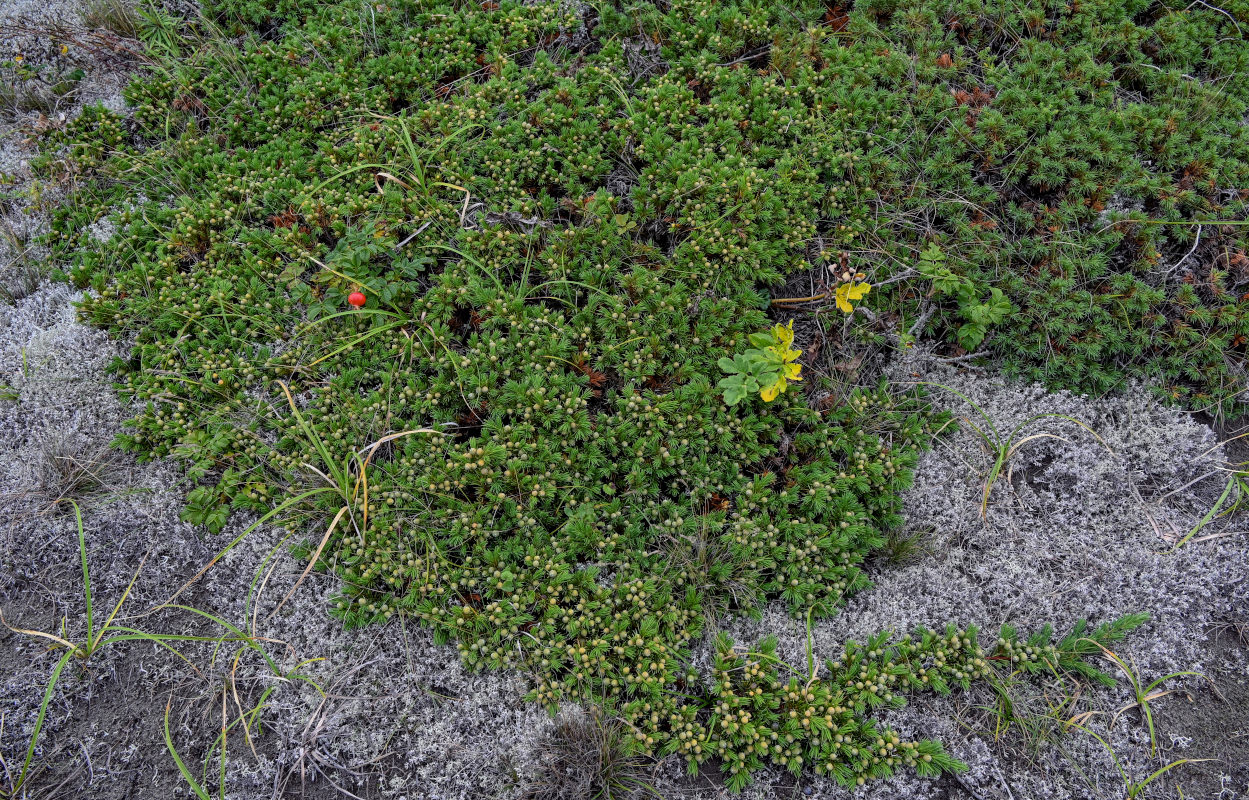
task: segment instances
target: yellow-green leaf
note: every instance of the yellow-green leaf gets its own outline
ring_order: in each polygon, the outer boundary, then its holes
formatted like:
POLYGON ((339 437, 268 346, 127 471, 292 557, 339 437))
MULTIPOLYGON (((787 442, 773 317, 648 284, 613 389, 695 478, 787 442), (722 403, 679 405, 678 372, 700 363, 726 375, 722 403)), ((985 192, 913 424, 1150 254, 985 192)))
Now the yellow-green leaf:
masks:
POLYGON ((770 402, 776 398, 779 394, 784 392, 786 388, 787 382, 784 376, 780 376, 774 384, 761 389, 760 395, 765 402, 770 402))
POLYGON ((851 282, 838 286, 835 297, 837 308, 845 313, 850 313, 855 309, 850 301, 856 301, 862 299, 870 290, 870 285, 866 283, 855 283, 851 282))

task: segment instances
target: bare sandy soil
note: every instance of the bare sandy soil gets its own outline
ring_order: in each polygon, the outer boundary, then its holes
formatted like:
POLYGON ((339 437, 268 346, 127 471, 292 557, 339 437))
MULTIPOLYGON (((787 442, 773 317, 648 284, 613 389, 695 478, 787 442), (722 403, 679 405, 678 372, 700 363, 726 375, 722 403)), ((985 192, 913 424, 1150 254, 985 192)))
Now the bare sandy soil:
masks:
MULTIPOLYGON (((178 600, 258 637, 273 664, 239 644, 180 643, 185 661, 147 642, 118 643, 66 668, 52 696, 25 797, 165 798, 191 795, 166 744, 165 729, 189 769, 217 794, 222 722, 258 707, 247 737, 231 734, 224 760, 226 798, 501 798, 550 796, 553 720, 522 701, 525 675, 469 672, 425 630, 402 622, 347 633, 324 612, 334 579, 302 572, 278 530, 258 526, 219 562, 213 557, 253 521, 238 519, 216 537, 178 521, 185 487, 176 463, 139 464, 106 448, 129 414, 109 387, 106 365, 129 346, 77 322, 72 288, 48 280, 47 254, 33 243, 61 189, 36 185, 27 168, 29 131, 98 100, 118 108, 127 62, 87 52, 65 54, 44 31, 55 25, 81 28, 78 4, 0 1, 0 56, 65 58, 87 70, 79 92, 49 116, 31 111, 0 121, 1 222, 0 281, 15 298, 0 310, 0 607, 9 625, 81 639, 86 627, 75 515, 61 502, 66 464, 86 465, 100 485, 75 494, 80 498, 98 624, 138 573, 117 621, 147 631, 218 637, 219 623, 187 611, 148 612, 185 586, 178 600)), ((1147 684, 1173 672, 1199 672, 1164 682, 1154 702, 1157 754, 1126 682, 1111 690, 1086 687, 1060 711, 1102 739, 1062 727, 1047 714, 1067 698, 1046 685, 1021 685, 1011 699, 1024 725, 998 726, 987 691, 921 698, 885 719, 907 737, 937 737, 971 768, 962 776, 933 781, 907 776, 848 792, 823 779, 764 773, 745 798, 1119 798, 1127 793, 1118 765, 1136 782, 1176 759, 1210 759, 1168 771, 1139 796, 1227 799, 1249 797, 1249 523, 1243 514, 1213 521, 1172 552, 1220 497, 1231 465, 1249 458, 1218 445, 1232 434, 1133 394, 1096 401, 1005 381, 918 352, 896 357, 886 370, 891 380, 939 382, 975 400, 1003 434, 1038 414, 1075 417, 1098 434, 1055 416, 1038 417, 1016 433, 1016 441, 1039 433, 1013 456, 981 517, 981 495, 992 459, 982 439, 965 424, 940 437, 921 463, 904 503, 908 529, 921 546, 900 564, 882 559, 874 568, 875 585, 810 633, 816 656, 832 656, 848 638, 946 623, 1067 629, 1080 617, 1099 622, 1142 610, 1152 618, 1117 651, 1147 684)), ((20 771, 45 687, 58 657, 45 640, 0 628, 0 795, 20 771)), ((775 608, 758 621, 724 620, 721 625, 743 641, 777 632, 786 658, 803 661, 808 638, 804 624, 775 608)), ((714 774, 688 779, 680 762, 656 764, 649 784, 664 798, 726 797, 714 774)), ((932 388, 934 403, 981 421, 952 390, 932 388)))

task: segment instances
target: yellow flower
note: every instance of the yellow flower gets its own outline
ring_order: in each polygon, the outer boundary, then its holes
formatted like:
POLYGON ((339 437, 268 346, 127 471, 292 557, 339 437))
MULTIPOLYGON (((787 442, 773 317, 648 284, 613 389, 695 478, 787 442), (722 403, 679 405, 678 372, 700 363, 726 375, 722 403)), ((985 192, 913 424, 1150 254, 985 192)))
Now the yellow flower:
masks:
POLYGON ((63 55, 67 54, 68 50, 68 45, 64 44, 62 44, 60 48, 60 51, 62 55, 63 55))
POLYGON ((18 63, 20 63, 24 60, 24 56, 22 54, 18 54, 14 56, 14 61, 18 63))
POLYGON ((855 307, 850 303, 851 299, 856 301, 862 299, 870 290, 870 285, 865 283, 860 283, 856 284, 851 282, 840 285, 836 291, 836 305, 838 309, 845 313, 851 313, 855 307))

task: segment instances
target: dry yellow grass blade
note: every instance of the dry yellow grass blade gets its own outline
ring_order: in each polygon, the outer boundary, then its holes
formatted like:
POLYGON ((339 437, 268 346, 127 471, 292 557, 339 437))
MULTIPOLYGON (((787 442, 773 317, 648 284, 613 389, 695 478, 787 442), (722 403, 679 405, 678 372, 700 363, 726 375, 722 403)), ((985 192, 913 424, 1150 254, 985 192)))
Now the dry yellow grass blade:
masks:
POLYGON ((306 578, 319 558, 321 553, 341 519, 349 511, 348 507, 344 506, 336 515, 326 530, 317 547, 299 578, 266 619, 266 623, 272 619, 290 598, 306 578))

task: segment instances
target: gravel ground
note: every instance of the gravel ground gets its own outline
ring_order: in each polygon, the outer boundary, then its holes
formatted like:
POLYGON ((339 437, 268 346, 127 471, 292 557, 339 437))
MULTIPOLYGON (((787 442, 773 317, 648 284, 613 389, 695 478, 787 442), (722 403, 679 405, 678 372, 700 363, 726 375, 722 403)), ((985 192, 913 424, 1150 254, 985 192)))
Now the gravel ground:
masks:
MULTIPOLYGON (((115 644, 66 669, 54 691, 28 786, 30 797, 153 798, 191 796, 165 743, 165 729, 190 770, 215 791, 221 751, 212 748, 223 721, 262 705, 246 740, 232 734, 225 757, 226 797, 480 798, 551 797, 554 720, 520 701, 525 678, 511 673, 470 673, 425 630, 400 623, 347 632, 325 614, 333 580, 314 573, 303 579, 278 530, 256 526, 220 561, 213 557, 253 521, 239 519, 215 538, 178 521, 184 487, 176 464, 139 462, 106 449, 129 413, 111 391, 105 368, 128 346, 76 321, 73 289, 47 281, 47 255, 32 245, 61 189, 34 184, 26 169, 29 130, 98 100, 118 109, 127 63, 97 47, 106 37, 82 28, 79 3, 0 0, 0 50, 87 72, 76 93, 42 116, 34 110, 0 122, 0 174, 12 176, 0 208, 0 280, 16 299, 0 308, 0 609, 11 626, 81 637, 86 631, 76 522, 58 496, 77 480, 62 467, 76 463, 99 482, 70 492, 81 501, 97 624, 139 573, 117 620, 143 630, 199 636, 219 636, 218 623, 188 612, 146 613, 184 586, 177 600, 261 637, 272 668, 256 651, 191 642, 178 645, 187 662, 147 642, 115 644), (67 40, 97 44, 61 52, 53 27, 67 40)), ((1249 550, 1244 516, 1215 521, 1175 553, 1169 551, 1212 507, 1225 484, 1224 466, 1246 460, 1217 446, 1226 435, 1185 414, 1160 408, 1140 392, 1100 401, 1020 386, 916 352, 889 365, 892 380, 938 382, 974 400, 1004 434, 1023 423, 1015 442, 1038 433, 1015 452, 981 516, 981 499, 991 457, 983 440, 965 423, 945 434, 922 460, 904 505, 909 529, 923 545, 905 563, 875 565, 876 586, 810 632, 815 654, 830 658, 848 638, 946 623, 1067 629, 1080 617, 1099 622, 1143 610, 1152 618, 1117 650, 1147 683, 1175 671, 1198 672, 1158 687, 1173 692, 1154 701, 1160 751, 1151 757, 1148 734, 1136 710, 1114 714, 1131 700, 1128 688, 1085 689, 1064 709, 1104 740, 1133 780, 1178 758, 1214 760, 1179 767, 1154 783, 1142 797, 1249 798, 1249 550), (1057 416, 1072 416, 1098 435, 1057 416)), ((1109 749, 1088 735, 1041 724, 1059 694, 1023 684, 1012 697, 1018 716, 1037 725, 995 730, 986 691, 923 698, 882 717, 905 736, 938 738, 971 767, 966 775, 934 781, 905 776, 848 793, 823 780, 765 772, 743 797, 1046 799, 1124 797, 1125 788, 1109 749)), ((0 629, 0 756, 11 779, 19 769, 56 656, 37 638, 0 629)), ((808 633, 801 622, 774 608, 759 621, 726 620, 723 627, 743 641, 777 632, 787 659, 803 662, 808 633)), ((713 772, 693 780, 671 759, 656 766, 647 781, 664 797, 726 797, 713 772)), ((934 387, 934 402, 980 423, 977 413, 955 393, 934 387)), ((572 707, 558 721, 561 728, 584 713, 572 707)))

